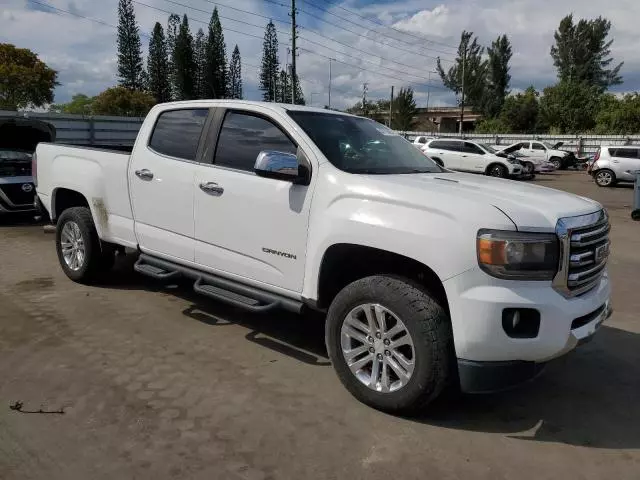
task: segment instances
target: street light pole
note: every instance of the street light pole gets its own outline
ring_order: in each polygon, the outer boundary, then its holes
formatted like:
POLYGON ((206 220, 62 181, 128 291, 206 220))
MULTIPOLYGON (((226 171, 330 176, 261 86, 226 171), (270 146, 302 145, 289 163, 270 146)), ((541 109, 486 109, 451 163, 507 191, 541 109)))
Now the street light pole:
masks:
POLYGON ((328 98, 328 106, 330 110, 331 108, 331 94, 332 74, 332 58, 329 58, 329 79, 328 98))

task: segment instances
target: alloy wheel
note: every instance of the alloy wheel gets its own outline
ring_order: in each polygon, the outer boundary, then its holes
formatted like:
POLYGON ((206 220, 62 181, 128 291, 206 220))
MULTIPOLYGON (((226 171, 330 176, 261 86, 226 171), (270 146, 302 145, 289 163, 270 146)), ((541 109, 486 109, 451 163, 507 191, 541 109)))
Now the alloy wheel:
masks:
POLYGON ((65 263, 71 270, 76 271, 80 270, 84 264, 86 256, 86 250, 83 237, 78 224, 72 221, 68 221, 63 227, 60 238, 62 253, 65 263))

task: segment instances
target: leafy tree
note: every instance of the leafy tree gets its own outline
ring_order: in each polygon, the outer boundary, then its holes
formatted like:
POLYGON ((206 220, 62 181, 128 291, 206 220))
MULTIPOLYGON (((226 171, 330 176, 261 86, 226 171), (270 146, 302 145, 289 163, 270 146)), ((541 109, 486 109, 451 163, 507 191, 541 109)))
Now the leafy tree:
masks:
POLYGON ((264 38, 262 61, 259 77, 260 90, 263 90, 263 101, 271 101, 276 97, 277 91, 277 82, 279 66, 278 53, 278 43, 275 26, 271 20, 266 27, 264 38))
POLYGON ((161 24, 157 22, 154 27, 150 41, 147 62, 148 86, 148 90, 155 98, 158 103, 167 102, 171 100, 170 74, 168 58, 167 45, 161 24))
POLYGON ((408 131, 412 130, 416 123, 415 117, 418 113, 414 96, 413 88, 401 88, 396 98, 394 99, 393 106, 392 128, 403 131, 408 131))
POLYGON ((134 116, 141 117, 147 114, 150 109, 155 105, 155 99, 151 94, 144 92, 132 90, 121 86, 117 86, 108 89, 96 96, 92 104, 92 114, 97 115, 134 116))
POLYGON ((58 85, 57 78, 57 72, 49 67, 39 59, 37 55, 28 49, 20 49, 11 44, 0 44, 0 110, 16 110, 28 107, 40 107, 53 101, 53 89, 58 85))
POLYGON ((496 117, 500 112, 508 94, 511 77, 509 73, 509 62, 512 56, 512 48, 509 39, 505 34, 497 38, 487 50, 488 57, 487 64, 487 82, 482 109, 485 116, 491 118, 496 117))
POLYGON ((549 127, 553 131, 562 134, 567 133, 571 134, 585 132, 595 127, 595 118, 600 102, 600 87, 596 85, 591 85, 586 82, 561 81, 557 85, 545 88, 539 105, 541 118, 549 127))
POLYGON ((627 94, 620 100, 613 95, 605 95, 601 100, 596 118, 596 123, 595 132, 601 134, 636 134, 640 133, 640 93, 627 94))
POLYGON ((117 47, 118 53, 118 75, 120 79, 119 84, 125 87, 136 90, 141 90, 144 88, 143 81, 143 61, 139 31, 135 16, 132 0, 119 0, 118 11, 117 47))
POLYGON ((233 52, 229 68, 229 82, 230 84, 229 97, 233 99, 242 99, 243 97, 242 77, 241 70, 241 58, 238 46, 236 45, 233 52))
POLYGON ((196 71, 194 80, 196 97, 200 99, 208 98, 209 91, 208 91, 206 79, 207 57, 206 53, 207 47, 207 41, 203 30, 199 28, 194 43, 194 58, 196 71))
POLYGON ((508 132, 517 133, 532 133, 536 131, 538 124, 539 108, 538 93, 532 85, 523 92, 516 95, 507 97, 505 101, 499 118, 500 122, 508 132))
POLYGON ((49 111, 56 113, 79 114, 92 114, 92 107, 95 97, 90 97, 84 94, 77 94, 72 97, 71 102, 64 104, 55 104, 50 106, 49 111))
POLYGON ((550 52, 558 72, 559 80, 566 82, 585 83, 590 86, 597 86, 602 92, 610 86, 623 83, 619 72, 623 64, 610 68, 612 61, 610 48, 614 40, 607 40, 611 26, 611 22, 601 17, 591 20, 580 19, 578 23, 574 24, 573 15, 567 15, 560 23, 558 30, 554 34, 555 42, 550 52))
POLYGON ((482 134, 489 133, 487 134, 507 133, 511 132, 507 125, 506 126, 500 118, 484 118, 476 123, 474 132, 482 134))
POLYGON ((226 47, 221 24, 219 18, 217 7, 215 7, 210 21, 206 49, 207 64, 206 67, 206 79, 209 90, 209 94, 210 98, 226 98, 229 88, 229 82, 227 66, 226 47))
POLYGON ((176 69, 173 61, 176 41, 179 31, 181 21, 179 16, 175 14, 171 14, 168 19, 167 32, 167 47, 168 57, 169 77, 172 99, 178 99, 178 93, 176 69))
POLYGON ((187 100, 195 98, 195 84, 194 79, 196 71, 196 65, 194 59, 193 37, 190 32, 188 19, 185 13, 175 41, 175 46, 173 54, 173 63, 175 70, 175 80, 178 100, 187 100))
POLYGON ((484 97, 486 77, 487 63, 483 60, 484 48, 479 45, 477 37, 473 37, 473 32, 462 31, 457 57, 454 64, 445 72, 440 59, 437 60, 437 70, 443 83, 447 88, 455 93, 458 98, 458 103, 462 105, 462 89, 464 84, 465 105, 481 106, 484 97), (464 72, 464 83, 463 81, 463 70, 464 72))

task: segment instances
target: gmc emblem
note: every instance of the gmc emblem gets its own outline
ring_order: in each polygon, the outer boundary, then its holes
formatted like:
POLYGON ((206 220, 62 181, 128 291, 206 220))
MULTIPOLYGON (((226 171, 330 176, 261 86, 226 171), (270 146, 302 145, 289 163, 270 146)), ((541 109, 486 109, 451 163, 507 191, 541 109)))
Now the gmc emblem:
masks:
POLYGON ((606 259, 609 253, 609 243, 596 247, 595 252, 595 263, 599 263, 606 259))

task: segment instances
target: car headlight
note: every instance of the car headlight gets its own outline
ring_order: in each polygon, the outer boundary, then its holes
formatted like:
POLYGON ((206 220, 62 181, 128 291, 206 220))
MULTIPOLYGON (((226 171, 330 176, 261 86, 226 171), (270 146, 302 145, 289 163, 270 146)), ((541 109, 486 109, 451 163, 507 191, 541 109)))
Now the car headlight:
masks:
POLYGON ((556 234, 529 233, 483 229, 478 232, 477 239, 477 255, 480 268, 490 275, 498 278, 524 280, 551 280, 556 274, 559 262, 559 246, 556 234))

